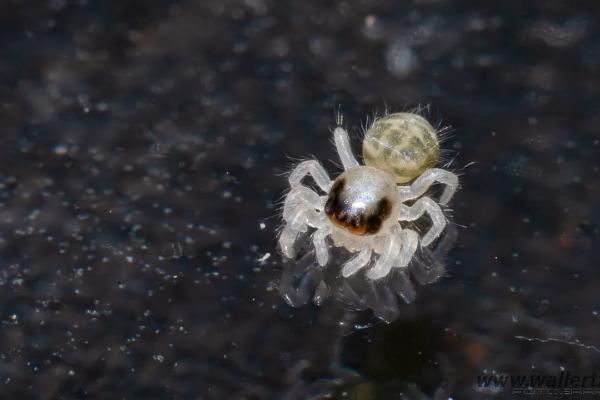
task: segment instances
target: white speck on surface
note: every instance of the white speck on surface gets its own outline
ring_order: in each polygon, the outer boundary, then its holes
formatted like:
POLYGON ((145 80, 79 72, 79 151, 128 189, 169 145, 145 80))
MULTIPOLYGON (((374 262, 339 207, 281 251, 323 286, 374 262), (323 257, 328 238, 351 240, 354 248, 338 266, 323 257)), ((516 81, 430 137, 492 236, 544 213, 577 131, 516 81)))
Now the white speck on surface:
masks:
POLYGON ((418 66, 418 61, 415 52, 408 44, 402 41, 391 44, 386 51, 386 64, 389 71, 392 74, 399 77, 403 77, 414 71, 418 66))
POLYGON ((65 144, 59 144, 54 147, 54 154, 61 156, 63 156, 67 154, 68 152, 68 146, 65 144))
POLYGON ((266 261, 269 257, 270 259, 271 254, 268 252, 265 254, 257 260, 257 261, 262 263, 266 261))

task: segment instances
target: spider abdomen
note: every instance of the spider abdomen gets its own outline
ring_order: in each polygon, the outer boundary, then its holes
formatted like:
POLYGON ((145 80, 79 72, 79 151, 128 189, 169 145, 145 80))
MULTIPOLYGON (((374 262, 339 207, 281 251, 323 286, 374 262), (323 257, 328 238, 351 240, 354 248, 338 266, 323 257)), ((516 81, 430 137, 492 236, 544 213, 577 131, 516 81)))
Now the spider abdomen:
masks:
POLYGON ((419 115, 411 113, 395 113, 375 120, 373 124, 367 131, 363 140, 363 156, 365 165, 376 167, 387 171, 393 174, 397 183, 405 183, 411 181, 427 169, 433 167, 439 160, 440 149, 436 131, 428 121, 419 115))
POLYGON ((346 171, 335 180, 328 195, 324 210, 334 224, 356 235, 363 235, 374 234, 380 231, 383 225, 388 221, 393 210, 393 205, 396 199, 396 185, 394 176, 387 172, 373 167, 361 166, 346 171))

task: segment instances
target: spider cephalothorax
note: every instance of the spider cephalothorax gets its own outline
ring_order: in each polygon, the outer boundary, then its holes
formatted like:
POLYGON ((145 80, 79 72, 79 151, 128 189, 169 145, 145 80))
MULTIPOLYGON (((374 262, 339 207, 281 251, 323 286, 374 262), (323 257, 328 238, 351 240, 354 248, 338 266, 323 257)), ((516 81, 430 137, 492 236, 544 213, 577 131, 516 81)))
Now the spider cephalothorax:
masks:
POLYGON ((443 169, 431 168, 438 162, 440 149, 435 129, 420 115, 409 113, 395 113, 376 120, 367 131, 363 143, 363 157, 366 165, 359 165, 352 153, 346 131, 338 126, 334 132, 335 144, 345 171, 332 182, 322 166, 315 160, 304 161, 293 170, 289 178, 291 189, 285 200, 283 212, 284 226, 279 242, 284 255, 291 258, 294 254, 294 244, 299 234, 314 227, 313 240, 318 262, 322 266, 327 264, 329 257, 328 245, 326 239, 330 237, 334 245, 345 247, 348 251, 359 254, 344 263, 342 270, 343 276, 350 276, 368 264, 374 253, 379 255, 375 264, 366 274, 371 280, 385 277, 393 267, 407 267, 418 245, 427 246, 440 235, 446 224, 446 219, 439 205, 424 194, 433 183, 438 182, 446 185, 438 203, 444 205, 450 200, 458 186, 457 175, 443 169), (403 227, 402 221, 414 221, 422 217, 427 212, 433 225, 421 239, 414 230, 403 227), (309 173, 317 185, 326 195, 320 195, 300 183, 309 173), (413 201, 412 205, 406 205, 406 201, 413 201), (405 186, 399 184, 411 182, 405 186))
POLYGON ((324 210, 334 224, 354 234, 359 235, 375 234, 379 232, 384 222, 389 221, 393 210, 393 205, 396 199, 396 185, 391 174, 373 167, 359 166, 343 173, 335 180, 329 193, 324 210))

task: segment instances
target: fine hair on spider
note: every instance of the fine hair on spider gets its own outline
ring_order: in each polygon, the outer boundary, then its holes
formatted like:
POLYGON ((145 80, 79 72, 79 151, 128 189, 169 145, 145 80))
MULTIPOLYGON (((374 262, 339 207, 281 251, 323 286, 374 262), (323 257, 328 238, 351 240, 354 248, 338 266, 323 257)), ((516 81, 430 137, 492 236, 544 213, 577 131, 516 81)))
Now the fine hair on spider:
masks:
MULTIPOLYGON (((450 125, 445 125, 440 117, 436 117, 436 123, 432 125, 435 131, 440 148, 440 152, 438 164, 446 168, 452 163, 456 151, 451 149, 445 148, 442 146, 454 137, 454 128, 450 125)), ((376 109, 372 114, 367 116, 361 126, 359 138, 362 142, 368 130, 376 120, 386 117, 393 114, 386 105, 382 114, 380 114, 376 109)), ((423 105, 419 104, 413 108, 407 107, 398 112, 418 115, 428 120, 432 119, 432 108, 430 104, 423 105)))
POLYGON ((355 157, 341 114, 336 115, 337 126, 333 132, 334 143, 344 171, 333 180, 316 158, 300 162, 289 175, 290 190, 285 196, 282 214, 284 224, 279 237, 279 244, 284 256, 292 259, 295 255, 294 244, 300 235, 311 232, 318 265, 325 266, 329 261, 330 242, 337 247, 342 247, 355 255, 342 265, 342 275, 347 278, 362 269, 368 269, 366 274, 369 279, 376 280, 384 278, 394 268, 406 268, 419 246, 428 246, 444 231, 447 221, 442 209, 453 196, 458 187, 458 177, 450 171, 438 168, 440 149, 437 130, 422 116, 416 113, 400 112, 377 117, 366 131, 362 141, 362 165, 355 157), (432 224, 422 236, 406 225, 419 220, 426 215, 432 224), (444 185, 438 202, 426 195, 430 187, 437 183, 444 185), (313 183, 310 187, 304 184, 308 175, 313 183))

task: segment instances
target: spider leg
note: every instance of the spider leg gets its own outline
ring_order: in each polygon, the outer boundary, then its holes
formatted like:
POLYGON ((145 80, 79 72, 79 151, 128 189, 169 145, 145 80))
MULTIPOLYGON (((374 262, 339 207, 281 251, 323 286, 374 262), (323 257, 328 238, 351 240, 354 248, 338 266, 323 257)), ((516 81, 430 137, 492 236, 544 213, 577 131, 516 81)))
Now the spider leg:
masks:
POLYGON ((294 244, 297 238, 300 231, 291 228, 290 226, 286 225, 282 231, 280 235, 278 243, 281 250, 284 255, 288 258, 293 258, 295 255, 294 244))
POLYGON ((298 186, 303 178, 307 175, 311 175, 316 183, 323 192, 328 192, 331 186, 332 182, 322 165, 317 160, 309 160, 299 163, 289 176, 289 182, 292 188, 298 186))
POLYGON ((325 266, 329 259, 329 253, 327 245, 325 239, 330 233, 329 229, 325 228, 321 228, 316 231, 313 236, 313 244, 315 249, 317 261, 320 266, 325 266))
POLYGON ((339 126, 334 130, 334 138, 337 151, 344 168, 346 170, 359 166, 358 162, 354 156, 350 145, 348 135, 345 129, 339 126))
POLYGON ((289 192, 285 199, 282 216, 285 221, 289 222, 293 213, 300 204, 315 210, 322 211, 324 200, 316 193, 312 190, 302 185, 297 185, 289 192))
POLYGON ((401 233, 402 239, 402 246, 400 252, 396 261, 396 266, 400 268, 407 266, 413 257, 418 245, 418 234, 414 231, 410 229, 403 229, 401 233))
POLYGON ((366 247, 361 250, 359 254, 349 260, 343 265, 342 271, 342 275, 345 279, 357 272, 362 268, 370 261, 372 252, 371 248, 366 247))
POLYGON ((421 238, 421 246, 427 246, 441 234, 445 227, 447 222, 444 214, 438 204, 428 197, 422 197, 411 206, 402 205, 399 219, 405 221, 413 221, 418 219, 425 213, 427 213, 431 219, 432 225, 428 232, 421 238))
POLYGON ((388 275, 402 247, 401 235, 395 230, 393 230, 384 249, 373 268, 367 272, 367 277, 372 280, 380 279, 388 275))
POLYGON ((316 213, 316 211, 302 205, 298 205, 290 217, 290 219, 287 224, 290 228, 298 231, 299 232, 306 232, 309 227, 319 228, 322 224, 322 216, 316 213))
POLYGON ((328 255, 323 254, 328 250, 324 240, 329 233, 326 223, 322 214, 308 208, 299 205, 290 218, 290 222, 286 223, 279 237, 279 245, 284 255, 289 258, 295 257, 294 245, 299 234, 307 231, 309 226, 318 229, 313 237, 313 241, 320 265, 326 265, 328 255))
POLYGON ((399 186, 398 189, 401 201, 413 200, 423 195, 431 185, 437 182, 441 183, 445 185, 444 191, 440 197, 439 203, 442 205, 446 205, 453 196, 458 187, 458 178, 454 173, 441 169, 434 168, 424 171, 410 186, 399 186))
MULTIPOLYGON (((324 198, 319 197, 316 193, 301 185, 293 189, 288 195, 284 204, 283 216, 285 225, 279 239, 279 245, 284 255, 289 258, 293 258, 295 254, 294 249, 294 244, 299 234, 307 231, 309 227, 320 229, 327 227, 324 214, 320 211, 323 207, 324 198)), ((320 258, 323 259, 322 251, 320 258)))

